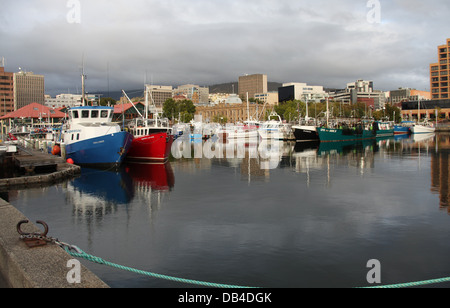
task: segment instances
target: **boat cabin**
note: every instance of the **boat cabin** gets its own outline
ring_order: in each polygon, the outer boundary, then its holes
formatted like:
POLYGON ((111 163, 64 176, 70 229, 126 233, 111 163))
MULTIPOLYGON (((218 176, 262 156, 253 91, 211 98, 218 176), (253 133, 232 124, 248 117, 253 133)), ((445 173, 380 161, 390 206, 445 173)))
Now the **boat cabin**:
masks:
POLYGON ((72 123, 99 123, 112 122, 113 115, 114 113, 114 109, 110 107, 92 106, 88 106, 84 107, 78 107, 72 108, 68 111, 69 115, 69 118, 72 123))

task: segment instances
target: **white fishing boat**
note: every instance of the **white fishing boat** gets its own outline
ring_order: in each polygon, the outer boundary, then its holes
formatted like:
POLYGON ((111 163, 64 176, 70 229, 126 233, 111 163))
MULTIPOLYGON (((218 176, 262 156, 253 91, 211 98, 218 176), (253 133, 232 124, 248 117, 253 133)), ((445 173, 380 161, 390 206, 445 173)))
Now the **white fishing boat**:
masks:
POLYGON ((219 138, 229 140, 240 140, 259 139, 259 133, 258 131, 259 125, 255 125, 257 124, 248 122, 243 124, 237 123, 239 124, 229 124, 222 128, 218 133, 219 138))
MULTIPOLYGON (((65 145, 66 159, 71 159, 75 164, 89 166, 114 165, 120 165, 125 157, 132 143, 133 136, 127 132, 123 131, 119 125, 112 122, 114 111, 114 107, 90 106, 82 106, 69 109, 69 119, 65 126, 65 130, 63 134, 63 144, 65 145)), ((82 90, 84 94, 84 73, 82 76, 82 90)))
POLYGON ((268 121, 263 122, 258 130, 260 137, 264 140, 270 139, 279 140, 287 140, 292 139, 292 130, 290 126, 282 121, 280 116, 275 113, 271 113, 268 118, 268 121))
POLYGON ((414 125, 411 129, 411 132, 414 134, 425 134, 434 133, 436 129, 436 127, 431 123, 424 123, 422 124, 418 124, 414 125))
MULTIPOLYGON (((419 122, 421 117, 420 114, 420 105, 421 103, 419 98, 418 103, 418 123, 414 125, 411 128, 411 133, 414 134, 423 134, 434 133, 436 129, 436 126, 432 123, 428 122, 428 119, 425 120, 425 121, 421 123, 419 122)), ((437 120, 437 113, 436 115, 436 122, 437 120)), ((427 117, 428 118, 428 114, 427 113, 427 117)))

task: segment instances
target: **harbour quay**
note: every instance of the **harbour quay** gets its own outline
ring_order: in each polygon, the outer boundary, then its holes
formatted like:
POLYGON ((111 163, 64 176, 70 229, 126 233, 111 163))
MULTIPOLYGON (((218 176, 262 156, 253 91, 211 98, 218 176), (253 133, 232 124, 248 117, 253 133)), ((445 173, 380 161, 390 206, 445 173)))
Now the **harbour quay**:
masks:
POLYGON ((10 145, 0 144, 0 158, 2 162, 0 173, 0 192, 18 186, 27 186, 53 184, 65 179, 75 176, 81 172, 81 168, 79 166, 67 163, 62 157, 49 154, 42 151, 31 148, 25 148, 19 145, 10 145))

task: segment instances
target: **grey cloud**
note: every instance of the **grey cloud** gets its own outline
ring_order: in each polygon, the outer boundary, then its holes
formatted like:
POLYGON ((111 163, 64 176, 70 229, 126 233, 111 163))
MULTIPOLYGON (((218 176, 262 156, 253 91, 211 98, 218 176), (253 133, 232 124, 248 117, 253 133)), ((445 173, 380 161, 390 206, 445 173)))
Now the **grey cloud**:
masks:
POLYGON ((354 0, 332 1, 256 0, 238 1, 197 0, 187 1, 177 0, 155 1, 133 0, 91 1, 81 0, 81 24, 67 23, 67 1, 54 0, 29 1, 28 0, 7 1, 0 15, 6 21, 0 25, 0 56, 7 57, 7 70, 16 71, 19 66, 46 75, 46 89, 75 89, 80 83, 80 67, 83 54, 88 78, 88 87, 92 90, 104 90, 108 86, 115 89, 142 87, 146 76, 148 82, 167 84, 195 83, 205 85, 222 82, 236 81, 239 75, 247 73, 266 73, 271 81, 285 82, 296 81, 333 87, 341 87, 357 78, 374 79, 375 87, 390 90, 403 85, 425 90, 429 87, 428 64, 436 60, 436 47, 450 37, 446 29, 449 6, 446 1, 381 1, 382 24, 370 24, 367 20, 367 1, 354 0))

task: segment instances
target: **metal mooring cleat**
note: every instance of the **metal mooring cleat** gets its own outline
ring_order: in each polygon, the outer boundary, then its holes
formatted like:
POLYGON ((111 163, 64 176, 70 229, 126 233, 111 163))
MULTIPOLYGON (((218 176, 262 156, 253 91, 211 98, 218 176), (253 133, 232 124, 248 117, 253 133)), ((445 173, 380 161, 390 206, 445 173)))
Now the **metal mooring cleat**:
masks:
POLYGON ((45 246, 47 243, 48 226, 45 222, 41 221, 37 221, 37 223, 43 225, 45 229, 43 233, 26 233, 21 230, 21 224, 25 224, 30 222, 27 220, 21 220, 17 225, 17 230, 19 234, 21 239, 25 242, 28 247, 31 248, 42 246, 45 246))

